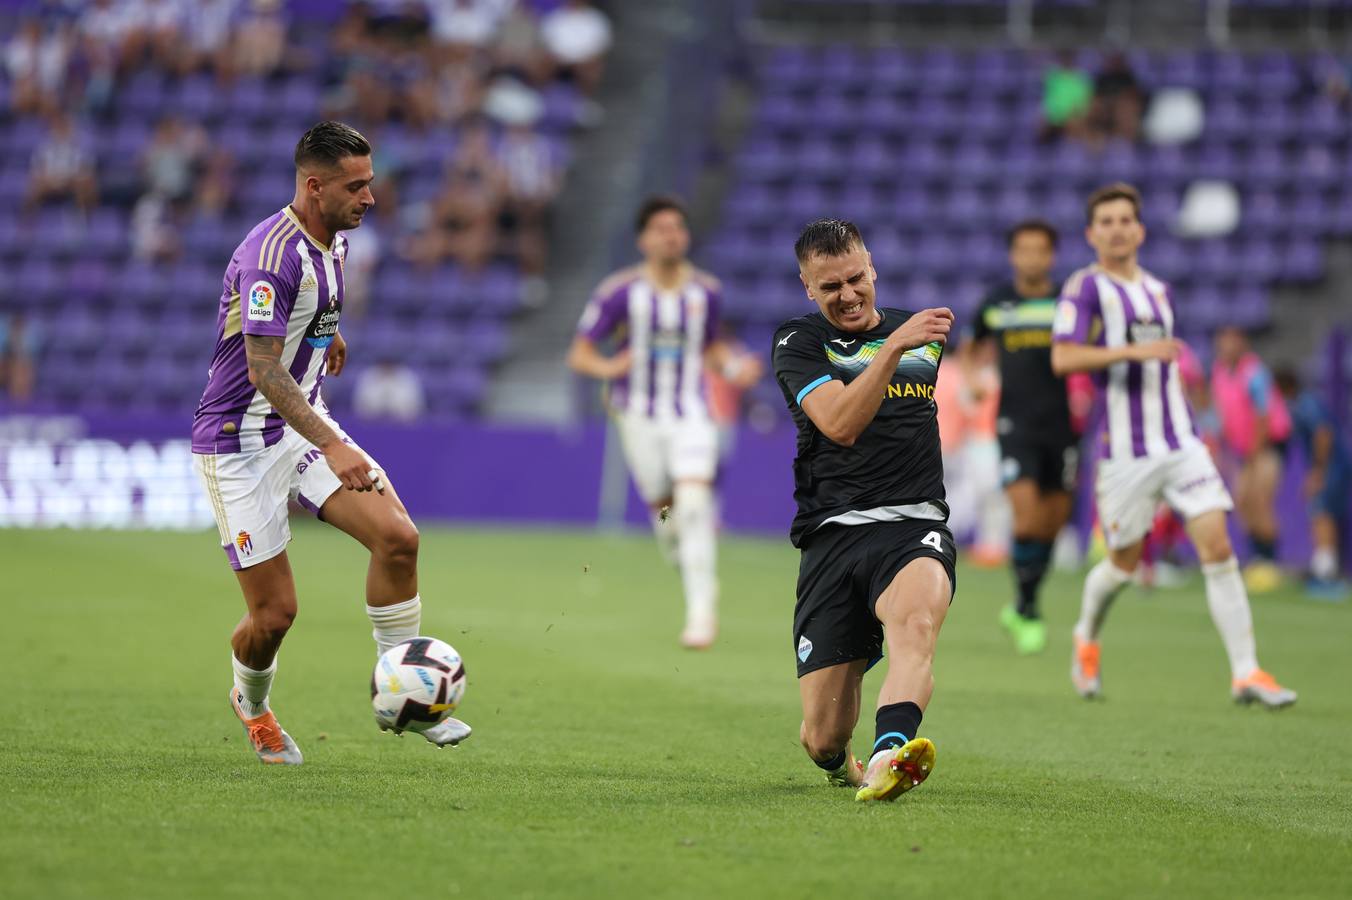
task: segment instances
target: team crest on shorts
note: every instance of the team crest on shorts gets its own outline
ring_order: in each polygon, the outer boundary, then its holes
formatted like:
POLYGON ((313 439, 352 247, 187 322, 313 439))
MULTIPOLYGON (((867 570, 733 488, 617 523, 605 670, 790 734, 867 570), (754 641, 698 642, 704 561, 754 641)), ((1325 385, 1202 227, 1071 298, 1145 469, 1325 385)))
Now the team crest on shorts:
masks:
POLYGON ((252 547, 251 535, 246 531, 241 530, 236 537, 235 542, 241 552, 247 555, 251 553, 252 547))
POLYGON ((798 643, 797 654, 801 662, 806 662, 813 650, 813 643, 805 636, 801 636, 798 643))

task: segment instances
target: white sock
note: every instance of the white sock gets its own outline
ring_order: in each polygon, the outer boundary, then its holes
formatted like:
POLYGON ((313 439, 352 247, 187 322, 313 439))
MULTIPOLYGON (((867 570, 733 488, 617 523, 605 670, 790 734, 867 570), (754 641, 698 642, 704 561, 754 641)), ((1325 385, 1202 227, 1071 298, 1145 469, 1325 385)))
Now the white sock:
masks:
POLYGON ((700 625, 711 624, 716 614, 718 587, 716 579, 716 555, 714 506, 711 487, 707 484, 683 483, 676 485, 673 514, 679 535, 678 556, 686 599, 687 625, 700 625))
POLYGON ((1094 566, 1086 577, 1083 589, 1081 613, 1074 630, 1075 635, 1086 642, 1096 640, 1112 603, 1121 591, 1131 580, 1132 575, 1119 569, 1105 558, 1094 566))
POLYGON ((1209 609, 1214 622, 1220 634, 1229 658, 1233 679, 1246 678, 1258 668, 1250 607, 1237 560, 1234 556, 1224 562, 1202 565, 1209 609))
POLYGON ((650 519, 659 550, 664 560, 669 564, 675 566, 679 566, 679 533, 678 524, 673 510, 668 508, 664 519, 660 511, 650 509, 650 519))
POLYGON ((420 630, 421 608, 420 595, 416 595, 411 599, 390 605, 378 607, 367 605, 367 614, 374 627, 372 634, 376 642, 379 656, 398 643, 419 636, 420 630))
POLYGON ((1321 580, 1333 580, 1337 575, 1337 559, 1335 549, 1328 547, 1319 547, 1314 550, 1311 561, 1311 572, 1314 577, 1321 580))
POLYGON ((232 654, 232 666, 234 674, 234 684, 242 695, 240 706, 247 718, 255 718, 269 711, 268 696, 276 672, 277 662, 275 657, 271 664, 264 670, 255 670, 241 662, 232 654))

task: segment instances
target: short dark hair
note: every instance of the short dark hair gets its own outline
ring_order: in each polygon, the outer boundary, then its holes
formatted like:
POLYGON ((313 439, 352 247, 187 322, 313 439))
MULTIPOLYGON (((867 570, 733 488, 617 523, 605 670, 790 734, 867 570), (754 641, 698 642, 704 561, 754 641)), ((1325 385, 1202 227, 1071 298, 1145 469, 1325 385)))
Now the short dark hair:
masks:
POLYGON ((795 255, 800 263, 805 262, 812 257, 818 255, 834 257, 844 255, 857 245, 862 247, 864 242, 857 226, 851 221, 829 218, 822 218, 809 223, 802 231, 794 246, 795 255))
POLYGON ((668 194, 656 194, 647 196, 641 203, 635 218, 635 232, 640 233, 645 230, 652 217, 662 212, 671 210, 679 213, 688 227, 689 221, 688 213, 682 200, 674 195, 668 194))
POLYGON ((1059 234, 1054 226, 1044 219, 1036 218, 1030 218, 1018 222, 1009 229, 1006 236, 1007 240, 1007 246, 1011 247, 1019 235, 1028 232, 1039 232, 1045 235, 1053 249, 1057 249, 1059 242, 1059 234))
POLYGON ((294 155, 294 161, 297 169, 317 164, 330 167, 337 165, 343 159, 350 156, 371 156, 372 148, 367 139, 354 128, 344 123, 335 121, 323 121, 308 130, 297 143, 294 155))
POLYGON ((1142 202, 1140 193, 1133 185, 1123 182, 1115 182, 1095 190, 1088 199, 1086 207, 1087 224, 1092 224, 1095 211, 1098 206, 1108 202, 1124 199, 1132 204, 1137 220, 1141 222, 1141 208, 1142 202))

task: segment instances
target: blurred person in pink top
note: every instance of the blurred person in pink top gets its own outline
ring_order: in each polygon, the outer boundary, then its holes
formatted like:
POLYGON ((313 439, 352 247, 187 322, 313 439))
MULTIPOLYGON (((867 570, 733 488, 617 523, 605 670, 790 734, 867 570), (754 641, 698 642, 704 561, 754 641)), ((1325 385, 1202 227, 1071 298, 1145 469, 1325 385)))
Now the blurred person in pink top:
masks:
POLYGON ((1286 441, 1291 436, 1291 422, 1286 404, 1266 365, 1250 348, 1246 334, 1237 327, 1229 326, 1219 329, 1214 338, 1215 354, 1211 378, 1211 395, 1219 416, 1222 444, 1240 465, 1235 482, 1235 497, 1240 521, 1253 547, 1254 558, 1245 569, 1245 580, 1251 592, 1271 591, 1280 585, 1281 575, 1275 564, 1278 525, 1274 509, 1276 489, 1280 482, 1286 441))
POLYGON ((959 539, 971 534, 971 561, 984 567, 997 567, 1008 560, 1011 514, 1001 486, 999 445, 996 426, 1000 399, 1000 381, 994 365, 992 346, 971 340, 963 342, 941 363, 934 392, 950 512, 950 526, 959 539))

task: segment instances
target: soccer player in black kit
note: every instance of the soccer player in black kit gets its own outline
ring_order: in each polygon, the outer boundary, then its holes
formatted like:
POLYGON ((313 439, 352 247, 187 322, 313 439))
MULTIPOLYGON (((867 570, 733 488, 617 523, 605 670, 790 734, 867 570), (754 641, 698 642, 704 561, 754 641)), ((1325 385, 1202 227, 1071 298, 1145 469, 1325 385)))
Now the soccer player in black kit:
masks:
POLYGON ((794 470, 797 511, 789 536, 801 552, 793 633, 803 711, 800 739, 808 754, 833 783, 857 787, 856 800, 891 800, 925 780, 935 764, 935 745, 916 734, 933 690, 932 663, 936 640, 955 590, 956 550, 947 523, 940 444, 933 396, 938 364, 954 318, 948 308, 912 312, 875 306, 875 270, 857 227, 848 222, 825 218, 807 225, 795 245, 802 283, 819 311, 783 323, 772 340, 773 367, 798 431, 794 470), (889 663, 876 708, 876 740, 866 769, 851 754, 850 739, 860 713, 864 671, 880 659, 885 641, 889 663))
POLYGON ((978 312, 972 334, 976 340, 991 339, 998 344, 1001 390, 997 429, 1001 450, 1002 478, 1013 514, 1013 541, 1011 562, 1017 589, 1017 603, 1001 608, 1001 621, 1021 654, 1035 654, 1045 649, 1046 635, 1038 605, 1038 590, 1048 568, 1055 539, 1071 514, 1078 458, 1077 439, 1072 429, 1065 381, 1053 373, 1051 365, 1051 331, 1060 286, 1051 279, 1058 237, 1054 228, 1044 221, 1032 219, 1017 223, 1008 233, 1009 258, 1014 279, 990 290, 978 312))

